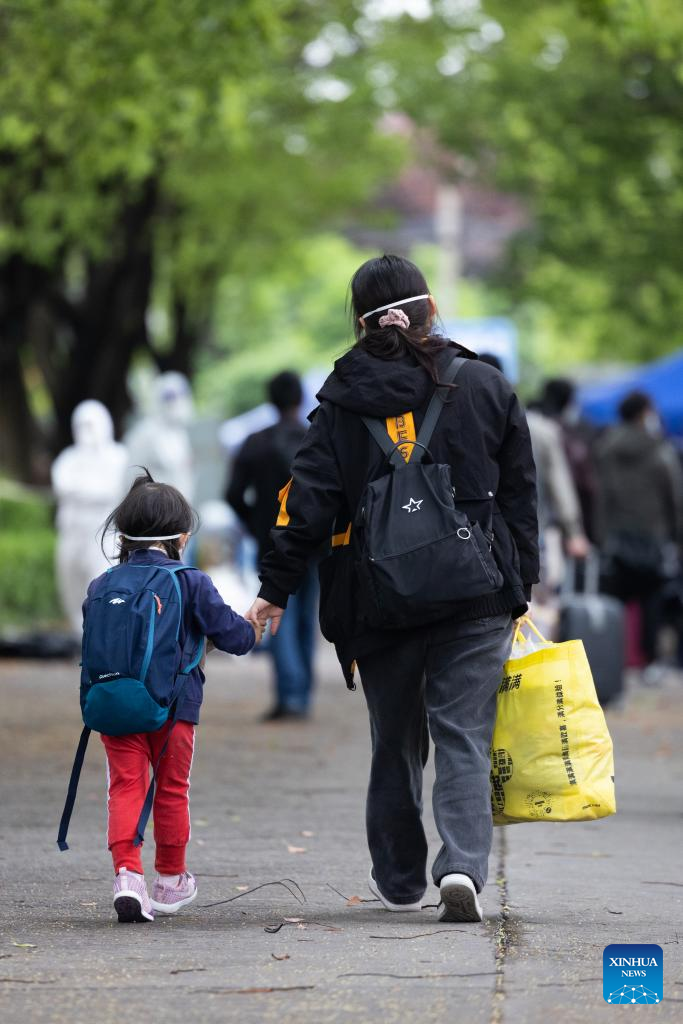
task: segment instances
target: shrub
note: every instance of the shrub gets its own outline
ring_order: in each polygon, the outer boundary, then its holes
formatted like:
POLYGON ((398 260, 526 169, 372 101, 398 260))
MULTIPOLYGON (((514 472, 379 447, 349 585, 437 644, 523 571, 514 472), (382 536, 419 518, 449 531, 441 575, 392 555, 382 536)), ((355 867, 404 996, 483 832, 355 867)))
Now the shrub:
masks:
POLYGON ((52 526, 53 508, 52 503, 41 496, 5 481, 0 481, 0 628, 7 625, 34 627, 42 624, 62 622, 61 607, 57 592, 55 574, 55 555, 56 535, 52 526))

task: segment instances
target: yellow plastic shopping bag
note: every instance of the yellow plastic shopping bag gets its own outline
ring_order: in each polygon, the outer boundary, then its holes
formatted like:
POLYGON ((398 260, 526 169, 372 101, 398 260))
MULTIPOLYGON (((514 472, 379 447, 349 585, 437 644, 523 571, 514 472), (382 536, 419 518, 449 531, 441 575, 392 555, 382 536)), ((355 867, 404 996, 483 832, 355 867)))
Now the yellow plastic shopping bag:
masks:
POLYGON ((573 821, 597 819, 616 812, 612 742, 598 699, 582 641, 576 640, 555 644, 545 640, 530 620, 526 619, 516 629, 510 658, 506 664, 497 699, 497 715, 491 750, 492 768, 491 775, 494 824, 530 821, 573 821), (523 635, 522 624, 534 632, 536 639, 523 635))

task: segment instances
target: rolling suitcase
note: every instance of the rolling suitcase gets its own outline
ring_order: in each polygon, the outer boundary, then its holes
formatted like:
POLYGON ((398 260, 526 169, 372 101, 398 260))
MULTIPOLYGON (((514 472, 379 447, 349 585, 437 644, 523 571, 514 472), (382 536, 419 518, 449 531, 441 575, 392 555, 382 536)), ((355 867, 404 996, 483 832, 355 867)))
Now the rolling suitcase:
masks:
POLYGON ((567 574, 560 598, 559 622, 558 627, 560 642, 575 639, 582 639, 592 671, 598 697, 602 705, 606 705, 620 695, 623 689, 625 662, 625 612, 623 604, 615 598, 599 593, 599 561, 597 555, 591 555, 585 560, 582 587, 577 587, 577 566, 574 560, 568 560, 567 574))

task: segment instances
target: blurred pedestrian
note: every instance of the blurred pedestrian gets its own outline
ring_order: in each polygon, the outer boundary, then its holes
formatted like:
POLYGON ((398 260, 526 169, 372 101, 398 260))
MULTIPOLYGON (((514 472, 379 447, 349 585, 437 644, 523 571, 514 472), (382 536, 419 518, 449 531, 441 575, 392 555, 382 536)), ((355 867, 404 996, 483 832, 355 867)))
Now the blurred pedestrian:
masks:
POLYGON ((153 403, 151 412, 138 421, 125 436, 124 440, 129 453, 130 477, 134 476, 136 467, 146 466, 155 480, 173 485, 189 500, 193 500, 195 485, 194 457, 190 437, 189 429, 193 416, 193 402, 190 384, 183 374, 169 370, 155 379, 153 387, 153 403))
MULTIPOLYGON (((268 385, 268 398, 278 411, 279 419, 276 424, 247 437, 235 460, 225 497, 247 530, 257 540, 259 565, 270 547, 270 535, 273 525, 287 525, 286 501, 292 462, 308 430, 301 420, 302 384, 298 374, 284 370, 271 379, 268 385)), ((280 630, 269 639, 269 650, 273 659, 275 697, 273 706, 263 717, 268 722, 306 718, 310 711, 314 680, 313 660, 318 588, 315 572, 311 566, 302 576, 288 606, 288 615, 280 630)))
POLYGON ((562 434, 558 425, 544 413, 541 403, 537 401, 527 409, 527 417, 537 475, 539 528, 541 537, 542 565, 541 578, 543 583, 553 591, 564 579, 564 554, 571 558, 584 559, 588 553, 590 546, 584 531, 580 505, 570 468, 564 449, 562 434))
POLYGON ((475 354, 433 332, 436 307, 422 272, 411 262, 395 255, 363 263, 350 282, 355 346, 338 361, 318 396, 320 403, 306 439, 293 462, 291 484, 283 494, 279 522, 261 569, 262 588, 247 617, 283 628, 289 615, 288 602, 321 544, 328 544, 329 555, 321 567, 321 627, 335 644, 347 683, 351 688, 357 662, 369 710, 373 754, 365 819, 372 862, 368 887, 388 911, 419 911, 426 888, 427 842, 422 822, 422 778, 429 747, 428 726, 435 744, 434 815, 443 844, 431 871, 441 891, 440 920, 481 921, 478 895, 485 885, 492 837, 490 750, 498 686, 512 640, 512 619, 524 614, 538 568, 535 474, 525 416, 505 376, 478 360, 475 354), (413 469, 405 479, 416 482, 416 493, 398 507, 387 506, 412 558, 412 576, 403 555, 392 556, 407 568, 392 608, 411 592, 418 575, 430 610, 426 615, 380 627, 372 573, 357 535, 370 529, 362 496, 413 469), (441 559, 408 538, 424 536, 440 510, 452 521, 470 524, 445 536, 441 559), (431 497, 423 470, 448 488, 445 500, 431 497), (416 439, 427 421, 426 443, 434 463, 424 461, 416 439), (451 560, 473 558, 466 571, 451 571, 451 560), (482 537, 481 548, 470 544, 475 534, 482 537), (407 466, 396 463, 398 450, 407 466), (433 571, 432 587, 424 582, 433 571))
POLYGON ((576 400, 576 387, 573 381, 566 378, 553 378, 546 382, 542 390, 541 404, 544 414, 558 424, 564 444, 564 448, 581 509, 583 532, 590 541, 595 541, 595 509, 597 497, 597 477, 593 452, 597 437, 596 428, 582 417, 580 408, 576 400))
POLYGON ((619 407, 620 424, 608 430, 599 441, 596 451, 600 479, 598 529, 604 550, 608 589, 623 601, 637 601, 641 612, 641 645, 647 664, 656 661, 658 632, 660 627, 662 589, 667 579, 675 575, 677 548, 683 540, 683 473, 674 448, 663 438, 660 418, 649 396, 642 391, 633 391, 624 398, 619 407))
POLYGON ((62 604, 74 636, 80 637, 82 626, 82 607, 88 584, 108 566, 108 556, 114 556, 114 549, 101 546, 98 534, 106 515, 125 492, 128 457, 125 446, 114 441, 112 416, 103 404, 94 400, 86 400, 74 408, 71 421, 74 444, 63 450, 55 460, 51 468, 52 486, 57 502, 57 523, 56 574, 62 604))

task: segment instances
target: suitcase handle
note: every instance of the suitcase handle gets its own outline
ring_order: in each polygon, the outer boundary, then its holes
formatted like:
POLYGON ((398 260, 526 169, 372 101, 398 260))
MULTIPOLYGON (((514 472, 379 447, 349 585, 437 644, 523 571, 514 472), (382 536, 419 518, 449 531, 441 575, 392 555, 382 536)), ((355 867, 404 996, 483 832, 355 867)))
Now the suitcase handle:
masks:
MULTIPOLYGON (((586 595, 597 595, 600 591, 600 558, 598 552, 592 548, 584 560, 585 568, 582 593, 586 595)), ((566 561, 566 568, 561 590, 562 596, 568 596, 577 592, 576 586, 577 572, 577 559, 569 557, 566 561)))

